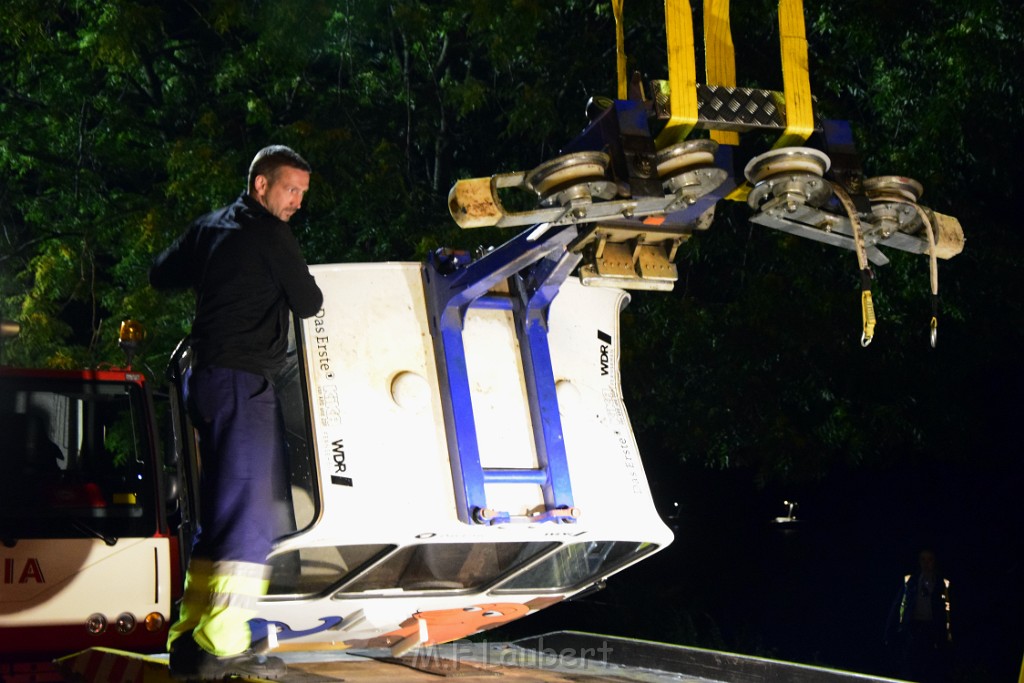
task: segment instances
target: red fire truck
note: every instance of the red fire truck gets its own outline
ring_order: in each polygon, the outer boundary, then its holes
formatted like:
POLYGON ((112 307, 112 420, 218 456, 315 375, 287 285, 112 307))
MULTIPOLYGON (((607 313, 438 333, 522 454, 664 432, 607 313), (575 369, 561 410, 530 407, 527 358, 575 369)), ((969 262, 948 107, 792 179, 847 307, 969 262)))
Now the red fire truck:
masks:
POLYGON ((179 495, 172 485, 176 478, 165 473, 151 391, 143 374, 127 369, 61 371, 0 368, 0 658, 38 656, 98 645, 145 651, 163 647, 172 603, 180 590, 179 542, 171 523, 179 495))

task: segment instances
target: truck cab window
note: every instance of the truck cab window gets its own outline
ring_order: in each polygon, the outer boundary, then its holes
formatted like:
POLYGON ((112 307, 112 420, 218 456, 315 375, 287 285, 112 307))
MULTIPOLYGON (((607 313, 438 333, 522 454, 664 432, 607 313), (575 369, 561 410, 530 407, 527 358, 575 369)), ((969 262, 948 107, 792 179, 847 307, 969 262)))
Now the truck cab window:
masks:
POLYGON ((128 535, 149 535, 155 530, 156 518, 153 509, 151 454, 146 430, 143 389, 129 382, 104 382, 64 378, 38 377, 4 377, 0 379, 0 433, 5 444, 0 451, 0 530, 5 538, 47 538, 89 535, 110 539, 128 535))

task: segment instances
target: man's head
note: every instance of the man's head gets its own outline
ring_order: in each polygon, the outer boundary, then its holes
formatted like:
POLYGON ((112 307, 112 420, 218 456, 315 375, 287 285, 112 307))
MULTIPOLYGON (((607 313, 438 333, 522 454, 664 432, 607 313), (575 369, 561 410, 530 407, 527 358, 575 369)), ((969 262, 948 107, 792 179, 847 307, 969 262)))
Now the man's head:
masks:
POLYGON ((308 191, 311 168, 307 162, 293 150, 283 145, 272 145, 259 151, 251 163, 248 176, 248 193, 278 219, 287 222, 301 206, 304 194, 308 191))
POLYGON ((931 549, 922 549, 919 554, 919 563, 922 573, 929 574, 935 573, 936 565, 936 555, 931 549))

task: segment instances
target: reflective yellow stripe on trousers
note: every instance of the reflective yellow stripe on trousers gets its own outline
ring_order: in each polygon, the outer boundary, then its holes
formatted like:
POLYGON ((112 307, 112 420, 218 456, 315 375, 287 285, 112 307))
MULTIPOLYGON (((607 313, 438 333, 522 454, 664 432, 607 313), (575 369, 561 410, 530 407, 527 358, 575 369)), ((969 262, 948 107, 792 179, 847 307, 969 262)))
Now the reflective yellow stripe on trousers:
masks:
POLYGON ((194 558, 189 567, 179 621, 172 627, 168 643, 191 629, 197 645, 218 657, 239 654, 250 647, 251 635, 248 623, 256 614, 257 599, 266 594, 268 586, 269 567, 263 564, 226 561, 212 563, 194 558))
POLYGON ((199 623, 202 613, 208 602, 209 582, 212 571, 212 563, 208 560, 193 556, 190 560, 184 583, 184 591, 179 608, 179 616, 177 621, 170 627, 168 636, 167 649, 171 649, 173 643, 181 636, 192 631, 199 623))

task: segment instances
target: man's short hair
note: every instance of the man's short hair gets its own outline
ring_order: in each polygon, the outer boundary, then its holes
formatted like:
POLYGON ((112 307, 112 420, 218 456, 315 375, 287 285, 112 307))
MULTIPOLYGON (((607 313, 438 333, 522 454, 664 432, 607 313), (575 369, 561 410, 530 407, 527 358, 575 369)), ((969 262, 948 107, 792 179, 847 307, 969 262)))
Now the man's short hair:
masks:
POLYGON ((296 152, 285 145, 271 145, 260 150, 253 159, 250 165, 248 176, 247 188, 250 193, 254 190, 256 176, 263 175, 272 180, 277 170, 284 166, 296 168, 311 173, 311 166, 296 152))

